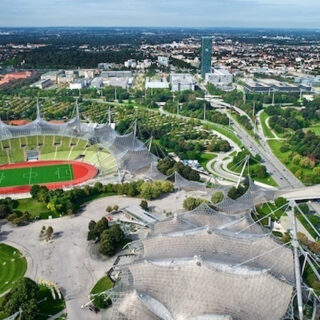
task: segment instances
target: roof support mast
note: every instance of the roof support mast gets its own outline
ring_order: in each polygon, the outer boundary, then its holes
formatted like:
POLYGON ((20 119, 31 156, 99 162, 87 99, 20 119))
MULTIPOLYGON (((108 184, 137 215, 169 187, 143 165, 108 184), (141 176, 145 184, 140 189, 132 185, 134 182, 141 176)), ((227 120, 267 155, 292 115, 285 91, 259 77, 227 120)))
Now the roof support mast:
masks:
POLYGON ((302 293, 301 280, 300 265, 298 251, 298 247, 299 245, 297 237, 297 224, 294 209, 296 207, 296 203, 294 201, 290 201, 290 206, 292 209, 291 216, 292 220, 293 232, 293 239, 292 243, 294 251, 295 276, 296 281, 297 299, 298 304, 299 320, 303 320, 303 306, 302 293))

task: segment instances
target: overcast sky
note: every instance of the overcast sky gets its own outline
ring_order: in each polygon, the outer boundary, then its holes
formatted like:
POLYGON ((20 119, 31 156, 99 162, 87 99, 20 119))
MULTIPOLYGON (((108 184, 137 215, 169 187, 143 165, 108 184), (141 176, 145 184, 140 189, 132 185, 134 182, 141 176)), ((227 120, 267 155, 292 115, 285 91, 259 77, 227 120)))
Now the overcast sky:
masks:
POLYGON ((320 0, 0 0, 0 26, 162 26, 205 27, 259 27, 320 28, 320 0))

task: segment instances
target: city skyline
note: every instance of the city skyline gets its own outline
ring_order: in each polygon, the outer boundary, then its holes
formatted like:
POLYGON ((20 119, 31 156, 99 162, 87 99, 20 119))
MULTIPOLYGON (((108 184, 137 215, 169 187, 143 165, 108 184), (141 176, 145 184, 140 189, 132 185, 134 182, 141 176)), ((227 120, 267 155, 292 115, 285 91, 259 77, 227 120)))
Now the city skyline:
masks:
POLYGON ((320 3, 315 0, 311 0, 302 3, 296 0, 285 0, 280 2, 273 0, 202 0, 201 2, 193 0, 180 0, 170 1, 166 0, 159 2, 143 0, 111 0, 107 2, 100 0, 85 1, 65 0, 45 0, 41 1, 35 0, 2 0, 0 4, 0 27, 74 26, 112 26, 173 27, 212 27, 293 28, 320 28, 319 18, 320 12, 320 3))

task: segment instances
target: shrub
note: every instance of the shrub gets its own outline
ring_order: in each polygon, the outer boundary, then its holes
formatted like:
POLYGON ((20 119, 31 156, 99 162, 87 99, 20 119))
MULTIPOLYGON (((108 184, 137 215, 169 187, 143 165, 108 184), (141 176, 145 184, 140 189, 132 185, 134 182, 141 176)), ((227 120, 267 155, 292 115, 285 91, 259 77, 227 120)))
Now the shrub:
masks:
POLYGON ((214 193, 211 198, 211 202, 215 204, 216 204, 222 201, 224 197, 223 193, 220 191, 218 191, 214 193))

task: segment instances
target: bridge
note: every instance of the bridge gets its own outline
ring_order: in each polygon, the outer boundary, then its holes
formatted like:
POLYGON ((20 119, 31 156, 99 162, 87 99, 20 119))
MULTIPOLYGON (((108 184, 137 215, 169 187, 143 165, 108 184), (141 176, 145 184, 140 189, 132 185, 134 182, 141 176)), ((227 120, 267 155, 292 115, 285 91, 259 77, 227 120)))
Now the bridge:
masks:
POLYGON ((315 200, 320 199, 320 185, 313 185, 315 186, 297 188, 293 189, 281 190, 276 191, 275 194, 275 198, 279 197, 283 197, 289 200, 297 200, 295 201, 302 200, 315 200))

